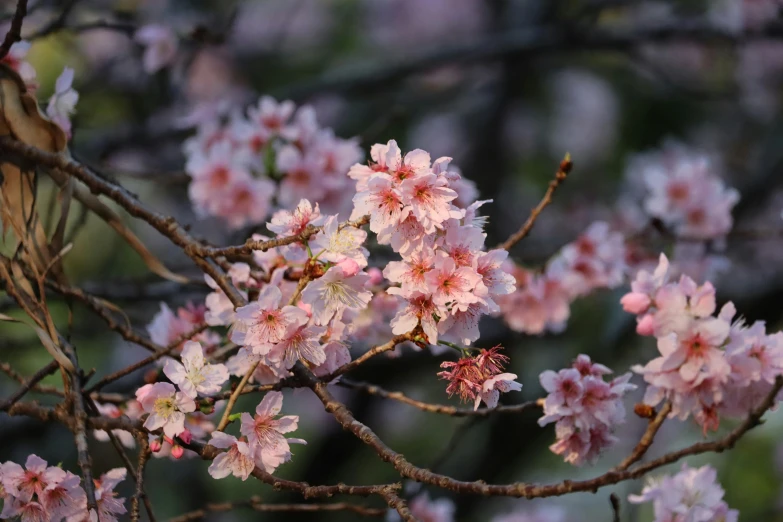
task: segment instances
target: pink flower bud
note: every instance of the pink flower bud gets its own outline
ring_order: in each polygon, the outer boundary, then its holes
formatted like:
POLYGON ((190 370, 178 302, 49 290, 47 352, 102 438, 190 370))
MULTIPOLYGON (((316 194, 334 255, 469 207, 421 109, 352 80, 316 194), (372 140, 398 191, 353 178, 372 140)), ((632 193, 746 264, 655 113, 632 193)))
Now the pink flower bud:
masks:
POLYGON ((638 314, 645 313, 648 309, 651 303, 650 297, 645 294, 637 292, 630 292, 621 298, 620 302, 624 310, 629 313, 638 314))
POLYGON ((651 314, 647 314, 636 320, 637 324, 636 331, 639 335, 648 336, 652 336, 654 333, 654 319, 651 314))
POLYGON ((159 371, 156 369, 151 369, 144 374, 144 382, 150 384, 155 383, 158 379, 159 375, 159 371))
POLYGON ((159 439, 155 439, 150 442, 149 447, 152 452, 155 453, 159 452, 162 448, 162 445, 159 439))
POLYGON ((178 445, 174 445, 171 450, 171 456, 175 459, 179 459, 183 456, 184 452, 184 448, 183 447, 178 445))
POLYGON ((178 435, 179 439, 186 444, 190 444, 192 440, 192 433, 187 429, 185 429, 182 433, 178 435))
POLYGON ((356 261, 347 257, 346 259, 336 264, 342 271, 345 277, 351 277, 357 274, 360 269, 356 261))
POLYGON ((382 272, 379 268, 375 267, 371 267, 366 270, 370 278, 368 283, 371 285, 380 285, 384 280, 382 272))

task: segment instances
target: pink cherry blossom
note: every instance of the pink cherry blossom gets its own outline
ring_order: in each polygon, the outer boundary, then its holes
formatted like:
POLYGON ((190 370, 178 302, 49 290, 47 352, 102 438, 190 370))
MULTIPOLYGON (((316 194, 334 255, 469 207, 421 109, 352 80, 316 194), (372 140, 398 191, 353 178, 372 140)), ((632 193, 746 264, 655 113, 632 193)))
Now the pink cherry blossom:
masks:
POLYGON ((183 393, 192 399, 196 398, 198 394, 205 395, 212 395, 220 391, 223 385, 229 377, 226 367, 222 364, 211 364, 205 363, 203 350, 199 342, 189 341, 184 344, 181 356, 182 363, 170 358, 166 362, 163 370, 167 377, 181 389, 183 393))
POLYGON ((366 267, 369 253, 362 245, 366 240, 368 234, 363 230, 348 226, 340 228, 338 223, 337 216, 329 216, 325 221, 322 229, 310 242, 310 248, 319 259, 335 263, 340 263, 346 259, 350 259, 356 262, 360 268, 366 267))
POLYGON ((390 261, 383 270, 383 274, 389 281, 401 284, 401 288, 403 293, 419 292, 424 293, 428 292, 429 286, 425 276, 433 267, 435 259, 435 251, 427 248, 423 248, 419 251, 414 253, 403 261, 390 261))
POLYGON ((729 509, 723 498, 724 491, 716 481, 717 474, 714 468, 707 466, 692 468, 684 463, 679 473, 673 476, 668 475, 649 481, 642 491, 640 495, 628 495, 629 502, 638 504, 652 502, 656 522, 666 522, 675 520, 735 522, 738 520, 738 511, 729 509))
POLYGON ((373 176, 367 181, 367 191, 357 192, 353 199, 354 209, 350 217, 351 220, 356 220, 366 215, 370 215, 370 230, 380 235, 383 231, 387 231, 401 222, 408 216, 408 211, 403 213, 404 205, 402 199, 402 195, 399 190, 394 184, 390 175, 381 173, 373 176))
POLYGON ((215 457, 208 469, 209 474, 215 479, 221 479, 231 475, 246 480, 255 468, 255 462, 253 457, 253 453, 246 441, 240 440, 233 436, 219 431, 212 432, 212 437, 209 444, 219 449, 229 449, 215 457))
MULTIPOLYGON (((434 315, 440 310, 434 303, 431 295, 422 293, 415 292, 410 295, 405 296, 405 302, 404 306, 400 308, 395 316, 391 321, 392 332, 396 335, 401 335, 410 332, 420 325, 431 344, 437 344, 438 336, 438 327, 434 315)), ((392 287, 386 291, 392 295, 401 295, 402 291, 398 288, 392 287)))
POLYGON ((629 383, 631 374, 627 373, 608 382, 604 381, 603 376, 612 372, 606 366, 594 363, 586 356, 580 355, 574 362, 571 368, 563 369, 556 373, 548 369, 540 375, 540 382, 548 394, 544 402, 544 414, 538 421, 541 426, 554 422, 557 440, 550 448, 555 453, 564 457, 565 461, 578 466, 586 462, 594 462, 602 451, 613 445, 618 440, 612 434, 614 427, 624 422, 626 413, 622 400, 625 393, 637 387, 629 383))
POLYGON ((145 412, 150 414, 144 422, 144 427, 151 431, 163 428, 164 433, 170 437, 174 437, 185 431, 185 414, 195 411, 195 402, 183 392, 176 391, 174 385, 167 383, 146 384, 136 392, 137 399, 141 404, 145 412))
POLYGON ((76 104, 79 99, 79 94, 74 90, 72 86, 74 75, 74 70, 65 66, 63 71, 56 81, 54 93, 49 100, 46 110, 47 116, 60 126, 66 133, 69 137, 71 134, 71 125, 70 116, 74 113, 76 104))
POLYGON ((273 363, 280 364, 288 370, 300 359, 304 359, 317 366, 325 362, 326 358, 320 339, 326 331, 326 327, 301 325, 292 322, 287 328, 282 340, 273 347, 268 356, 273 363))
POLYGON ((6 65, 19 74, 28 89, 34 92, 38 87, 36 80, 36 73, 35 69, 26 59, 28 53, 32 44, 27 41, 20 41, 13 44, 4 58, 0 62, 6 65))
MULTIPOLYGON (((167 346, 179 339, 186 334, 205 324, 208 311, 206 306, 189 302, 183 307, 178 308, 175 314, 165 303, 161 302, 159 311, 146 328, 151 340, 162 346, 167 346)), ((206 330, 188 339, 202 343, 207 350, 219 344, 220 339, 217 333, 206 330)), ((184 345, 185 339, 180 346, 184 345)))
POLYGON ((477 410, 482 400, 488 408, 496 408, 501 393, 506 393, 510 391, 520 391, 522 387, 521 383, 516 382, 517 375, 512 373, 502 373, 489 378, 483 382, 482 387, 475 400, 474 406, 474 410, 477 410))
POLYGON ((284 209, 282 209, 274 213, 269 223, 267 223, 267 228, 281 237, 299 234, 309 225, 315 226, 320 225, 323 220, 320 211, 318 203, 313 206, 308 199, 301 199, 292 213, 284 209))
POLYGON ((256 463, 267 472, 272 473, 280 465, 289 460, 291 454, 289 444, 291 442, 305 444, 302 439, 286 439, 283 434, 296 430, 298 423, 298 416, 284 416, 276 418, 282 408, 283 397, 282 393, 273 391, 267 393, 256 409, 256 415, 252 417, 246 413, 242 413, 241 433, 246 437, 256 463))
POLYGON ((279 305, 282 298, 282 294, 279 288, 270 284, 262 289, 257 300, 236 310, 236 321, 231 329, 230 339, 237 344, 251 348, 254 353, 261 355, 267 354, 274 344, 280 342, 283 338, 289 325, 304 325, 308 322, 307 314, 302 310, 294 306, 287 305, 280 308, 279 305))
POLYGON ((442 223, 451 218, 458 218, 462 216, 450 202, 457 198, 457 193, 448 187, 448 180, 433 174, 424 174, 419 176, 407 178, 401 182, 400 189, 404 204, 410 207, 412 215, 419 221, 426 234, 433 233, 438 228, 442 228, 442 223))
POLYGON ((46 512, 48 513, 52 520, 58 520, 62 517, 69 517, 78 513, 86 501, 86 494, 80 485, 81 479, 80 477, 69 472, 63 472, 63 477, 59 480, 48 485, 39 499, 46 512))
POLYGON ((352 274, 342 266, 333 266, 327 270, 323 276, 307 284, 301 295, 302 302, 311 305, 313 309, 313 317, 316 325, 326 325, 333 317, 340 318, 345 309, 358 310, 366 308, 372 297, 372 292, 364 288, 370 276, 363 272, 352 274))
POLYGON ((457 310, 465 311, 470 304, 478 302, 487 292, 481 277, 472 267, 458 267, 451 257, 438 257, 435 262, 433 269, 425 275, 426 280, 432 290, 433 302, 437 305, 443 307, 449 306, 457 310))

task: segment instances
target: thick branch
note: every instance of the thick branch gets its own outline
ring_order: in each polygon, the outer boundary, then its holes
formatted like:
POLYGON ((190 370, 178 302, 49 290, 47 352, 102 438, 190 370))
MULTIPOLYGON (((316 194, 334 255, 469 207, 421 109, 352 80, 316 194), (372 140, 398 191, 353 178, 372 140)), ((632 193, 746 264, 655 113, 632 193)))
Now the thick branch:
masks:
POLYGON ((696 444, 682 450, 670 453, 658 459, 630 470, 620 471, 610 471, 595 478, 581 481, 569 481, 548 485, 540 485, 524 483, 515 483, 504 485, 490 485, 482 481, 468 482, 459 480, 418 467, 407 461, 404 456, 391 449, 367 426, 358 421, 344 405, 333 397, 324 383, 319 381, 310 371, 298 363, 294 368, 295 374, 312 389, 324 405, 325 410, 332 414, 341 425, 374 450, 384 462, 389 462, 404 477, 460 493, 466 493, 490 496, 507 496, 533 498, 556 496, 582 491, 597 491, 599 488, 626 480, 638 478, 653 470, 689 455, 707 452, 720 452, 732 447, 749 430, 759 424, 762 416, 774 403, 776 394, 783 388, 783 376, 777 378, 775 385, 763 403, 751 412, 743 423, 725 437, 717 441, 696 444))

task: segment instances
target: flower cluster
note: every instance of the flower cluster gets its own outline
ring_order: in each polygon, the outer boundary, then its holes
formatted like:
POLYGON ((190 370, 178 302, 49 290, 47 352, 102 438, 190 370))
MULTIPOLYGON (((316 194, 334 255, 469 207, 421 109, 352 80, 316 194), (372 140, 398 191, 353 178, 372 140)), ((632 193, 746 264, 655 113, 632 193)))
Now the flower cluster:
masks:
POLYGON ((516 291, 497 300, 504 320, 512 330, 533 334, 541 334, 546 331, 559 332, 563 330, 570 315, 570 302, 599 288, 615 288, 623 282, 626 270, 626 252, 623 235, 612 230, 608 223, 598 221, 590 225, 587 230, 574 241, 566 245, 550 260, 542 273, 537 273, 515 265, 511 270, 517 282, 516 291))
MULTIPOLYGON (((151 431, 162 429, 169 442, 175 437, 179 437, 188 444, 192 435, 185 427, 186 414, 196 411, 196 398, 200 395, 212 395, 218 392, 229 376, 227 368, 221 364, 209 364, 205 362, 202 347, 198 342, 187 341, 182 352, 182 363, 172 359, 167 360, 163 372, 174 384, 163 382, 145 385, 136 391, 136 399, 140 404, 144 412, 149 414, 144 423, 144 427, 151 431)), ((177 455, 182 456, 182 449, 176 449, 177 455)))
POLYGON ((629 163, 628 174, 633 181, 643 186, 642 207, 647 216, 661 221, 675 236, 692 239, 710 240, 721 239, 729 232, 733 224, 731 210, 739 200, 739 194, 735 189, 726 187, 723 181, 717 176, 715 166, 706 155, 692 151, 681 145, 671 142, 664 145, 663 150, 639 155, 629 163))
POLYGON ((18 464, 10 461, 0 464, 0 498, 3 502, 1 519, 18 518, 24 521, 45 521, 58 522, 65 519, 71 522, 85 522, 93 520, 104 522, 116 522, 118 515, 125 513, 124 498, 117 498, 113 488, 126 477, 126 468, 112 469, 95 482, 95 496, 99 513, 88 512, 86 494, 81 485, 80 477, 57 466, 48 466, 47 462, 35 455, 30 455, 27 459, 24 468, 18 464))
POLYGON ((518 375, 511 373, 503 373, 504 366, 509 361, 508 357, 500 353, 501 347, 497 346, 487 350, 481 349, 479 355, 462 357, 456 362, 448 361, 441 363, 441 368, 447 369, 437 374, 441 379, 448 380, 447 393, 451 396, 456 393, 463 402, 474 401, 474 409, 478 409, 482 400, 490 408, 497 407, 500 393, 521 390, 522 385, 514 380, 518 375))
POLYGON ((356 181, 356 192, 351 220, 369 216, 370 230, 376 234, 379 244, 389 245, 403 260, 390 262, 382 273, 393 284, 386 292, 400 297, 404 304, 391 322, 393 334, 409 333, 418 327, 431 345, 437 344, 439 335, 446 335, 457 342, 468 345, 479 338, 478 322, 481 316, 499 311, 495 299, 513 290, 514 280, 501 266, 508 253, 503 250, 483 251, 486 235, 481 228, 483 221, 477 218, 477 209, 485 202, 479 201, 464 209, 455 206, 459 187, 464 184, 458 172, 449 169, 450 158, 443 157, 432 162, 428 153, 418 149, 403 155, 395 141, 391 140, 386 145, 376 144, 371 149, 372 160, 368 165, 355 164, 347 174, 356 181))
POLYGON ((783 333, 767 335, 764 324, 759 322, 747 327, 742 321, 731 322, 737 311, 731 302, 726 303, 716 317, 715 289, 709 281, 700 286, 684 275, 676 283, 668 280, 668 260, 663 254, 653 274, 641 270, 632 284, 632 291, 621 299, 624 310, 638 315, 637 333, 656 336, 660 356, 643 366, 637 365, 632 369, 643 376, 648 385, 643 401, 652 407, 666 399, 672 403, 671 415, 684 419, 692 414, 704 430, 717 429, 720 415, 742 416, 755 406, 771 389, 776 377, 783 374, 783 333))
POLYGON ((602 377, 613 372, 606 366, 592 362, 587 355, 579 355, 570 368, 563 369, 558 372, 547 370, 540 375, 541 385, 548 393, 544 403, 544 414, 538 421, 541 426, 555 422, 557 441, 549 448, 556 454, 564 456, 566 462, 579 466, 586 462, 594 462, 602 451, 614 444, 618 439, 612 435, 613 427, 625 421, 625 410, 622 400, 625 393, 637 387, 629 383, 631 372, 627 373, 608 382, 602 377))
POLYGON ((644 487, 640 495, 629 495, 628 500, 633 503, 642 503, 653 502, 654 522, 684 521, 701 522, 736 522, 738 518, 738 511, 729 508, 723 499, 724 491, 716 481, 716 470, 706 465, 700 468, 691 468, 687 464, 683 464, 680 472, 673 476, 668 475, 651 481, 644 487))
POLYGON ((298 416, 284 416, 277 418, 282 408, 283 397, 282 393, 273 391, 266 394, 255 410, 255 415, 251 417, 249 413, 241 413, 241 435, 239 439, 223 432, 214 431, 209 444, 217 448, 228 450, 219 454, 213 461, 208 470, 211 476, 217 480, 231 475, 246 480, 256 466, 269 473, 273 473, 278 466, 290 460, 291 456, 289 443, 307 444, 303 439, 284 438, 283 434, 296 430, 298 423, 298 416))
POLYGON ((330 129, 319 127, 312 106, 302 106, 297 109, 292 101, 278 102, 268 97, 262 97, 256 106, 249 108, 246 114, 234 114, 226 124, 212 122, 201 127, 197 135, 186 141, 184 148, 187 157, 186 172, 192 179, 189 189, 190 198, 197 213, 203 216, 216 216, 224 220, 229 227, 234 228, 262 223, 270 213, 273 199, 284 208, 289 208, 303 198, 317 201, 326 211, 346 214, 350 209, 350 180, 345 175, 349 167, 363 156, 355 140, 338 139, 330 129))
MULTIPOLYGON (((161 309, 153 318, 147 327, 147 331, 152 341, 161 346, 167 346, 205 324, 207 310, 206 306, 192 303, 188 303, 183 307, 178 308, 175 314, 166 303, 160 302, 161 309)), ((205 331, 193 336, 190 340, 200 342, 208 353, 213 348, 219 344, 220 338, 215 332, 205 331)), ((178 349, 184 345, 184 339, 178 349)))

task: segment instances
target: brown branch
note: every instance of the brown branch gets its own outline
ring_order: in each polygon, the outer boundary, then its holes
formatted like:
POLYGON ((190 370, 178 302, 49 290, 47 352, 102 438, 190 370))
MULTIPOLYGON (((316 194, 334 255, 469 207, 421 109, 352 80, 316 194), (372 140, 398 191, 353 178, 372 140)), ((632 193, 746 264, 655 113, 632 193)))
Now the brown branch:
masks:
POLYGON ((298 364, 294 367, 295 374, 314 391, 323 404, 326 411, 332 414, 342 427, 353 434, 376 452, 383 461, 388 462, 404 477, 460 493, 499 496, 509 496, 531 498, 557 496, 580 491, 596 491, 602 487, 623 481, 640 477, 652 470, 676 461, 686 456, 706 452, 720 452, 732 447, 746 432, 759 424, 762 416, 774 403, 776 394, 783 388, 783 376, 777 378, 775 385, 762 404, 751 412, 743 423, 725 437, 717 441, 696 444, 679 451, 670 453, 658 459, 630 470, 620 471, 613 470, 594 478, 580 481, 567 481, 548 485, 540 485, 524 483, 515 483, 504 485, 490 485, 481 480, 472 482, 462 481, 418 467, 407 461, 404 456, 391 449, 367 426, 358 421, 344 405, 333 397, 324 383, 319 381, 305 366, 298 364))
POLYGON ((272 93, 284 98, 301 99, 308 98, 315 94, 336 93, 366 95, 374 90, 397 88, 398 84, 413 75, 447 66, 468 65, 475 63, 485 64, 509 58, 564 52, 623 52, 657 42, 693 42, 704 44, 735 46, 749 41, 781 38, 783 34, 783 27, 778 23, 773 23, 765 27, 738 33, 721 29, 709 23, 692 23, 679 21, 670 24, 624 30, 607 30, 579 32, 552 27, 540 27, 519 29, 492 34, 478 40, 461 42, 382 64, 372 63, 358 63, 353 67, 336 71, 327 71, 315 81, 307 81, 287 86, 272 93))
POLYGON ((260 497, 254 496, 250 500, 208 504, 200 509, 169 519, 169 522, 185 522, 204 519, 209 512, 225 512, 241 507, 248 507, 258 512, 278 512, 311 513, 346 511, 365 516, 382 517, 387 513, 385 509, 372 508, 360 505, 343 502, 328 504, 264 504, 260 497))
POLYGON ((553 180, 549 182, 548 188, 544 196, 537 206, 532 209, 528 218, 519 230, 510 236, 507 240, 495 247, 499 249, 508 250, 528 235, 532 229, 536 220, 543 210, 552 202, 552 198, 556 190, 566 179, 573 166, 573 164, 570 158, 570 154, 567 154, 561 162, 553 180))
POLYGON ((484 408, 476 410, 451 406, 428 403, 416 400, 409 397, 400 392, 391 392, 372 384, 347 380, 344 378, 337 383, 341 386, 362 391, 371 395, 394 400, 414 407, 427 412, 436 413, 458 417, 487 417, 496 413, 506 413, 517 414, 532 409, 541 408, 540 401, 531 401, 511 406, 499 406, 495 408, 484 408))
POLYGON ((238 398, 242 393, 245 386, 253 374, 260 363, 260 361, 253 364, 242 378, 239 383, 230 396, 222 417, 215 431, 223 431, 228 424, 232 409, 238 398))
POLYGON ((333 372, 328 375, 323 377, 321 381, 330 382, 339 376, 356 368, 370 359, 382 353, 395 349, 397 345, 407 341, 412 341, 414 337, 411 333, 401 334, 396 336, 386 343, 372 348, 352 361, 339 367, 333 372))
POLYGON ((95 392, 106 385, 119 379, 163 357, 168 355, 184 342, 192 338, 207 329, 209 325, 203 324, 195 327, 192 330, 181 335, 165 347, 161 347, 153 354, 144 359, 125 368, 117 371, 101 379, 86 390, 89 393, 95 392))
MULTIPOLYGON (((106 432, 112 444, 119 455, 130 475, 137 485, 137 494, 139 490, 139 475, 135 469, 127 453, 118 439, 114 434, 112 430, 107 430, 106 432)), ((141 432, 137 432, 136 437, 141 449, 139 455, 139 461, 141 465, 142 455, 146 455, 144 458, 144 464, 149 457, 149 450, 148 441, 146 433, 141 432)), ((156 518, 154 515, 150 501, 146 493, 142 488, 140 494, 145 506, 150 522, 156 522, 156 518)), ((131 519, 134 520, 134 511, 135 513, 135 520, 138 520, 138 498, 135 494, 132 500, 131 519)))
MULTIPOLYGON (((26 395, 25 394, 35 387, 37 383, 53 373, 60 367, 57 361, 53 360, 38 371, 26 381, 22 381, 23 383, 19 390, 18 390, 7 399, 0 404, 0 412, 7 411, 15 404, 26 395)), ((17 379, 15 372, 11 377, 17 379)))
POLYGON ((615 493, 611 493, 610 498, 609 497, 613 515, 612 520, 614 522, 620 522, 621 518, 620 517, 620 501, 618 497, 615 493))
POLYGON ((28 0, 17 0, 16 8, 11 23, 9 30, 6 34, 2 44, 0 44, 0 60, 6 57, 13 44, 21 40, 21 31, 24 18, 27 13, 27 8, 28 0))
MULTIPOLYGON (((311 237, 320 231, 323 227, 308 225, 301 233, 290 236, 262 241, 248 239, 245 244, 241 245, 225 247, 213 247, 195 246, 191 247, 195 252, 204 257, 223 257, 230 258, 252 254, 255 251, 261 251, 265 252, 270 249, 299 242, 304 243, 311 237)), ((338 229, 342 229, 349 226, 357 228, 369 223, 369 216, 364 216, 354 221, 347 221, 340 224, 338 229)))
MULTIPOLYGON (((488 496, 507 496, 531 498, 549 497, 587 491, 594 492, 603 487, 624 481, 639 478, 652 471, 687 456, 710 452, 721 452, 731 448, 750 430, 761 423, 761 417, 774 404, 776 395, 783 387, 783 376, 777 378, 774 386, 761 404, 750 412, 744 421, 724 437, 715 441, 698 443, 627 470, 617 471, 613 470, 593 478, 579 481, 566 480, 559 483, 544 485, 524 483, 514 483, 502 485, 491 485, 481 481, 467 482, 458 480, 417 467, 407 461, 404 456, 391 450, 371 429, 355 419, 347 408, 330 394, 325 383, 321 382, 301 364, 296 364, 295 371, 320 399, 324 406, 344 428, 375 450, 382 460, 390 463, 404 477, 460 493, 478 494, 488 496)), ((369 486, 354 486, 342 484, 315 486, 276 477, 256 467, 252 473, 254 477, 278 489, 285 489, 298 492, 306 498, 343 494, 364 496, 381 495, 390 488, 399 489, 401 484, 389 484, 369 486)), ((61 408, 48 408, 32 403, 16 403, 7 413, 12 416, 25 415, 46 422, 56 421, 70 427, 77 421, 61 408)), ((92 417, 86 420, 90 428, 107 430, 120 429, 135 432, 144 432, 140 421, 133 421, 127 418, 92 417)), ((199 454, 204 460, 212 460, 220 453, 216 448, 193 441, 185 446, 199 454)))
POLYGON ((75 348, 68 343, 63 343, 64 350, 73 364, 75 371, 69 372, 70 380, 70 386, 67 401, 73 409, 73 422, 71 426, 77 451, 77 460, 82 472, 84 486, 87 497, 87 503, 88 509, 97 509, 97 505, 92 472, 92 463, 89 451, 86 432, 87 413, 83 393, 83 374, 78 364, 78 360, 75 348))
POLYGON ((409 509, 405 500, 401 497, 393 490, 385 490, 379 493, 387 503, 390 508, 396 510, 404 522, 418 522, 409 509))
POLYGON ((656 435, 672 408, 671 402, 667 401, 655 417, 651 419, 645 432, 631 454, 622 461, 619 465, 614 468, 614 471, 624 471, 637 462, 642 459, 652 444, 656 435))
MULTIPOLYGON (((402 487, 400 483, 362 486, 342 484, 312 486, 305 482, 297 482, 277 477, 256 467, 252 473, 255 478, 278 489, 290 490, 301 494, 305 499, 321 497, 329 497, 339 494, 362 496, 380 495, 382 491, 391 490, 398 490, 402 487)), ((17 403, 8 410, 8 416, 24 416, 34 418, 44 422, 58 422, 72 430, 76 419, 60 406, 54 408, 41 406, 36 401, 17 403)), ((125 416, 117 418, 104 416, 87 418, 87 425, 92 429, 104 430, 108 432, 112 430, 124 430, 136 434, 144 434, 148 433, 140 420, 132 420, 125 416)), ((194 440, 189 444, 182 443, 183 446, 194 451, 205 460, 212 460, 221 452, 214 447, 200 443, 194 440)))
POLYGON ((136 485, 136 489, 131 502, 131 511, 130 513, 132 522, 138 522, 140 513, 139 510, 139 498, 143 498, 151 522, 156 522, 151 509, 143 484, 145 466, 151 455, 148 439, 145 433, 141 433, 136 437, 139 445, 138 468, 135 474, 136 485))
POLYGON ((67 0, 64 6, 57 17, 53 18, 49 23, 40 29, 28 36, 27 39, 31 40, 43 37, 53 33, 65 27, 67 19, 78 0, 67 0))
POLYGON ((110 181, 84 165, 71 161, 63 155, 52 154, 7 137, 1 137, 0 142, 0 150, 16 153, 31 161, 76 178, 83 183, 96 195, 105 195, 121 206, 129 214, 146 222, 184 251, 204 273, 212 277, 235 306, 245 305, 245 300, 221 271, 211 262, 207 260, 202 252, 205 247, 188 233, 173 217, 160 214, 145 207, 136 196, 120 185, 110 181))

